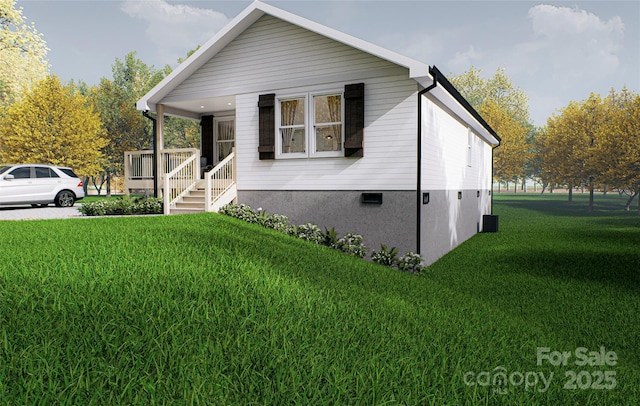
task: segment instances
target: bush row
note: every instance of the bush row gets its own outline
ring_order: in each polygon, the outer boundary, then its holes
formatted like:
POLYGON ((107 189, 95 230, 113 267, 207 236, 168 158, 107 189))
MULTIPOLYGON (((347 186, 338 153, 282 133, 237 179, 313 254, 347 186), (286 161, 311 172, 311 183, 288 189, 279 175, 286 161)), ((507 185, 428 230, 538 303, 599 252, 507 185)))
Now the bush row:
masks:
MULTIPOLYGON (((316 224, 308 223, 297 226, 290 224, 287 215, 274 214, 261 210, 255 211, 248 205, 242 204, 227 204, 220 209, 219 213, 275 230, 307 241, 337 249, 346 253, 360 258, 364 257, 369 249, 365 246, 363 235, 348 232, 340 238, 333 228, 322 231, 316 224)), ((393 246, 390 250, 384 243, 379 251, 373 250, 371 258, 374 262, 396 268, 407 272, 418 273, 424 270, 421 256, 410 251, 398 259, 398 250, 393 246)))
POLYGON ((102 200, 84 203, 78 209, 83 215, 88 216, 123 215, 163 214, 163 202, 161 198, 141 197, 133 197, 125 195, 113 200, 102 200))

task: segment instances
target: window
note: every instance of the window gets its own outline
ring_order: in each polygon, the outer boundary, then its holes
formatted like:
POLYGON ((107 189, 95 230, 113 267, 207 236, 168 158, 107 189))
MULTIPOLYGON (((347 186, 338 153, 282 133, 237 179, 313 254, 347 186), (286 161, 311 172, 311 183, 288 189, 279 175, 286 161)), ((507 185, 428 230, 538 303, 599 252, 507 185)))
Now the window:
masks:
POLYGON ((305 156, 307 151, 306 144, 306 120, 305 113, 306 97, 297 97, 290 99, 283 99, 279 100, 280 114, 279 136, 278 140, 280 154, 291 154, 292 157, 305 156))
POLYGON ((314 124, 315 153, 334 152, 340 152, 342 141, 342 97, 338 94, 320 95, 313 96, 314 116, 314 124))
POLYGON ((258 151, 260 160, 268 160, 280 158, 333 157, 342 156, 350 158, 364 157, 364 136, 365 122, 364 83, 345 84, 343 92, 333 91, 296 94, 277 98, 275 93, 261 94, 258 98, 258 151))
POLYGON ((278 134, 277 140, 278 156, 282 158, 322 157, 341 156, 342 152, 343 126, 342 93, 309 94, 289 97, 283 97, 278 99, 277 107, 279 111, 278 134))
POLYGON ((467 162, 467 166, 470 167, 472 166, 473 156, 473 152, 472 147, 474 139, 474 137, 473 133, 469 127, 468 130, 467 151, 467 155, 466 160, 467 162))
POLYGON ((61 172, 62 172, 68 176, 74 178, 78 178, 78 176, 74 173, 72 169, 64 168, 59 168, 61 172))
POLYGON ((235 132, 235 119, 213 119, 216 123, 216 139, 217 159, 219 163, 231 153, 234 146, 235 132))
POLYGON ((16 179, 29 179, 31 176, 31 167, 20 167, 10 172, 14 177, 16 179))
POLYGON ((59 178, 59 175, 52 170, 51 168, 45 167, 39 167, 35 167, 36 178, 59 178))

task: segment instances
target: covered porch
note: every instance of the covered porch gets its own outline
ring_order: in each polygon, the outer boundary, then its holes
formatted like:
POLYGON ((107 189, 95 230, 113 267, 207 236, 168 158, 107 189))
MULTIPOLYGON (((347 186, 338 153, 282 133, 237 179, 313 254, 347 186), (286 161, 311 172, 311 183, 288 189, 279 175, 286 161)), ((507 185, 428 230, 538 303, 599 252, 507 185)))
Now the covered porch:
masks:
POLYGON ((130 151, 124 152, 124 180, 126 193, 141 192, 148 194, 156 194, 164 199, 164 214, 189 213, 207 211, 218 211, 223 205, 235 201, 237 196, 235 158, 235 112, 229 108, 234 108, 235 98, 214 98, 207 100, 200 100, 180 103, 175 106, 155 105, 156 115, 152 118, 146 110, 144 116, 154 121, 156 155, 153 150, 130 151), (200 121, 200 149, 190 148, 166 149, 164 145, 166 115, 168 115, 200 121), (214 111, 216 113, 200 113, 195 110, 214 111))

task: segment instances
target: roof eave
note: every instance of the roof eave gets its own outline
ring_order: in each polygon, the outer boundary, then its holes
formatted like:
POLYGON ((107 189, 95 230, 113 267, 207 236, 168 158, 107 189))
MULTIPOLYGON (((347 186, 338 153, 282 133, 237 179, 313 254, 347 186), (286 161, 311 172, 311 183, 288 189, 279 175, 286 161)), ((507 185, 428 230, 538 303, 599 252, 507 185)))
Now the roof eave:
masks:
POLYGON ((466 122, 484 139, 493 146, 499 145, 501 141, 500 137, 482 117, 436 67, 432 65, 429 69, 431 79, 430 84, 436 79, 439 85, 431 91, 431 93, 460 116, 466 122), (442 95, 438 95, 439 91, 436 89, 442 89, 442 95), (445 100, 450 97, 450 100, 445 100))

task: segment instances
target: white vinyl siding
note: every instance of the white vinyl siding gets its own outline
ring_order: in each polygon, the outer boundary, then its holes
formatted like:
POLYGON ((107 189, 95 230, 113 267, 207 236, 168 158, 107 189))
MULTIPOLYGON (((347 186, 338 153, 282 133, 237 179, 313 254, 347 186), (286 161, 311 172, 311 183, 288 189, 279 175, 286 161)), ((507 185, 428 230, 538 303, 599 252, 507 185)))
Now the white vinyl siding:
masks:
POLYGON ((317 83, 347 80, 354 82, 361 79, 392 74, 408 74, 407 69, 284 21, 265 15, 257 21, 164 98, 165 102, 225 95, 231 95, 259 91, 311 85, 317 83))
MULTIPOLYGON (((416 100, 417 83, 406 75, 365 80, 365 107, 364 158, 347 158, 343 157, 312 159, 268 160, 259 161, 258 156, 258 93, 240 95, 236 97, 237 147, 237 181, 239 190, 415 190, 416 174, 416 100)), ((330 89, 343 88, 346 83, 335 83, 324 86, 330 89)), ((296 90, 309 91, 305 89, 287 89, 289 93, 295 94, 296 90)), ((277 96, 279 89, 273 89, 277 96)))
POLYGON ((489 190, 491 186, 491 172, 492 148, 464 123, 427 97, 423 97, 422 186, 422 190, 489 190))

